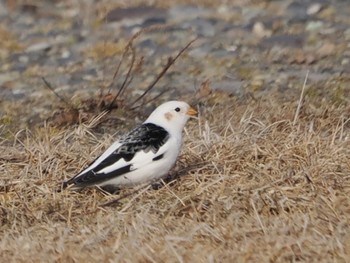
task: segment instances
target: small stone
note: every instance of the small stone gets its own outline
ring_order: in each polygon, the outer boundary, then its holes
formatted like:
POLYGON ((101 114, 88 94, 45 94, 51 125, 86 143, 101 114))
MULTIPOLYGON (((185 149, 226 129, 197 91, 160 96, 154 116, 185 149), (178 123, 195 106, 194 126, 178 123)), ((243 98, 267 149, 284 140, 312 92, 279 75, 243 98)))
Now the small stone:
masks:
POLYGON ((260 38, 269 37, 272 35, 272 31, 266 28, 262 22, 256 22, 254 25, 252 30, 255 35, 260 38))
POLYGON ((310 65, 316 62, 316 57, 314 55, 310 54, 306 55, 306 64, 310 65))
POLYGON ((211 52, 206 49, 199 47, 200 48, 195 48, 191 50, 188 52, 189 56, 196 58, 203 58, 207 56, 209 55, 207 54, 211 54, 209 53, 211 52))
POLYGON ((321 21, 309 21, 311 22, 307 23, 305 30, 306 28, 306 31, 316 31, 324 27, 324 23, 321 21))
POLYGON ((262 88, 264 84, 264 80, 263 78, 258 76, 259 77, 255 77, 250 83, 250 87, 253 91, 257 91, 261 89, 262 88))
POLYGON ((313 15, 317 14, 322 8, 322 5, 319 3, 314 3, 310 5, 307 10, 307 15, 313 15))
POLYGON ((63 17, 68 18, 73 18, 77 16, 78 14, 79 16, 79 10, 78 8, 74 9, 75 8, 72 8, 68 9, 64 12, 62 14, 63 17))
POLYGON ((344 58, 343 60, 342 58, 341 65, 348 65, 350 63, 350 59, 348 58, 344 58))
POLYGON ((192 19, 205 16, 210 11, 203 7, 191 5, 176 5, 169 10, 169 17, 174 20, 179 21, 187 19, 192 19))
POLYGON ((212 92, 211 85, 210 87, 210 82, 209 80, 205 80, 205 81, 201 83, 200 87, 196 93, 196 97, 199 98, 205 98, 209 96, 212 92))
POLYGON ((217 12, 220 14, 225 14, 229 13, 230 10, 229 9, 227 5, 223 4, 222 4, 217 8, 217 12))
POLYGON ((350 41, 350 28, 348 29, 344 32, 344 36, 347 41, 350 41))
POLYGON ((1 85, 6 82, 15 80, 16 79, 19 77, 19 73, 17 72, 8 72, 0 74, 0 85, 1 85))
POLYGON ((71 54, 70 53, 68 50, 63 50, 61 53, 61 57, 62 59, 66 59, 70 57, 71 54))
POLYGON ((36 43, 28 47, 27 48, 25 51, 27 53, 35 52, 49 49, 51 46, 51 44, 47 42, 38 42, 40 43, 36 43))
POLYGON ((332 6, 330 6, 326 8, 321 11, 318 16, 323 19, 331 19, 336 13, 336 11, 334 7, 332 6))
POLYGON ((287 11, 287 15, 290 19, 291 21, 296 22, 303 22, 307 20, 307 12, 306 14, 307 9, 305 1, 291 1, 286 10, 287 11))
POLYGON ((195 31, 198 35, 206 37, 210 37, 215 36, 216 30, 216 29, 211 21, 207 21, 206 19, 198 18, 195 19, 186 21, 186 22, 182 24, 182 27, 185 29, 190 29, 195 31))
POLYGON ((300 51, 299 51, 295 54, 294 61, 298 64, 302 64, 306 61, 306 57, 304 52, 300 51))
POLYGON ((330 43, 326 43, 322 45, 317 51, 318 55, 322 58, 326 57, 330 55, 334 54, 334 53, 336 46, 334 44, 330 43))
POLYGON ((230 45, 232 46, 229 46, 225 48, 227 50, 225 51, 231 52, 235 52, 238 48, 238 46, 234 45, 230 45))
POLYGON ((132 19, 137 19, 149 17, 153 17, 157 15, 166 13, 166 10, 159 8, 151 6, 135 6, 137 7, 121 8, 116 8, 108 12, 106 16, 106 17, 102 20, 107 22, 107 23, 124 20, 125 19, 129 20, 132 19))
POLYGON ((22 63, 26 63, 24 64, 28 63, 29 59, 28 56, 27 56, 21 55, 23 56, 19 56, 18 61, 22 63))

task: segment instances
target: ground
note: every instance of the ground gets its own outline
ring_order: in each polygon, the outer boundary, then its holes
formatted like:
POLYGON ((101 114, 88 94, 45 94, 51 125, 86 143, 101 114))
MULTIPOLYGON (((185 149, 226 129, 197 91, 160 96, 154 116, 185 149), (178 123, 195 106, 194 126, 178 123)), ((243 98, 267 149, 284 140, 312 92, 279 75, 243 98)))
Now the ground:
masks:
POLYGON ((0 253, 4 262, 44 261, 75 262, 348 262, 350 257, 350 121, 350 86, 349 5, 344 1, 329 0, 315 1, 175 1, 119 1, 113 4, 109 1, 9 1, 0 1, 0 109, 0 253), (95 189, 87 189, 79 192, 59 191, 61 182, 72 176, 101 153, 121 134, 144 119, 157 104, 170 99, 185 99, 200 111, 199 117, 189 122, 184 133, 183 149, 176 165, 160 187, 140 186, 111 195, 95 189), (196 39, 171 66, 161 79, 143 98, 135 101, 165 67, 170 57, 174 58, 192 39, 196 39), (131 78, 127 79, 124 92, 113 101, 131 66, 131 78), (124 59, 117 76, 112 78, 124 53, 124 59), (133 43, 125 54, 128 44, 133 43))

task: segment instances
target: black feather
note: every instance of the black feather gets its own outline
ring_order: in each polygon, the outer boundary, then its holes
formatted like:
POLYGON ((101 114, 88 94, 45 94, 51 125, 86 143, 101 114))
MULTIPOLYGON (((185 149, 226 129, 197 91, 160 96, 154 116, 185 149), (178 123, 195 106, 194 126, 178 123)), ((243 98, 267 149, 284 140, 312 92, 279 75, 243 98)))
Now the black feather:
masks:
POLYGON ((152 160, 155 161, 162 159, 164 156, 164 154, 160 154, 162 155, 159 155, 153 158, 152 160))
MULTIPOLYGON (((147 152, 151 151, 156 154, 161 146, 164 145, 169 138, 169 133, 163 128, 157 125, 150 123, 146 123, 136 128, 120 139, 121 146, 118 148, 93 169, 89 170, 85 173, 75 177, 64 183, 64 187, 70 184, 74 184, 80 187, 83 187, 92 184, 97 184, 129 172, 132 165, 127 165, 109 173, 100 173, 100 171, 107 167, 112 165, 122 159, 128 162, 132 160, 137 152, 142 151, 147 152)), ((153 159, 155 161, 163 158, 163 153, 153 159)))
POLYGON ((131 165, 127 165, 111 172, 106 174, 104 173, 94 173, 94 171, 89 171, 75 178, 73 181, 74 184, 82 187, 85 186, 92 184, 96 184, 113 178, 124 174, 130 171, 131 167, 131 165))

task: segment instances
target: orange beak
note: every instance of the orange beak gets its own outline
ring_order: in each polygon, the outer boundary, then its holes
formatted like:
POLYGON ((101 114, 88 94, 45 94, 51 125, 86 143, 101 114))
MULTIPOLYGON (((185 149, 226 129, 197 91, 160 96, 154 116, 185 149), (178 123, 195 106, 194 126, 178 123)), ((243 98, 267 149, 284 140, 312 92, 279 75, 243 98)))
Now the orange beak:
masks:
POLYGON ((193 117, 196 116, 197 116, 198 113, 194 108, 190 107, 187 112, 186 114, 193 117))

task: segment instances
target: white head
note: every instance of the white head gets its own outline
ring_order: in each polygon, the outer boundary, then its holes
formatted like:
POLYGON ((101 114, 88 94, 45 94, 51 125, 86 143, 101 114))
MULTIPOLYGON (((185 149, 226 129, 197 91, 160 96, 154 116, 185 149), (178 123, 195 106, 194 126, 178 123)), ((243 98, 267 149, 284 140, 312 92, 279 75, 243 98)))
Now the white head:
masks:
POLYGON ((197 111, 191 107, 185 102, 181 101, 169 101, 162 104, 155 109, 144 123, 153 123, 162 127, 166 129, 170 133, 173 131, 177 133, 181 133, 186 123, 191 116, 197 116, 197 111))

